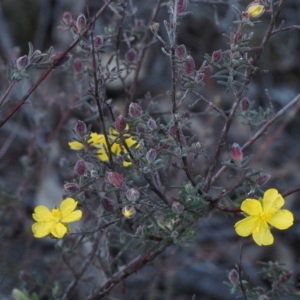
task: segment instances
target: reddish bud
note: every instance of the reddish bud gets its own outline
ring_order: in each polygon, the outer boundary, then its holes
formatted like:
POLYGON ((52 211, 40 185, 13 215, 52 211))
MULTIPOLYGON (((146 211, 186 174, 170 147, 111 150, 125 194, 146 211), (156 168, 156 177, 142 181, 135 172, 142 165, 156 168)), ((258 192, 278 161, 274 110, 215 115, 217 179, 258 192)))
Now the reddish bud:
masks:
POLYGON ((86 17, 82 14, 80 14, 77 19, 76 22, 76 26, 79 31, 83 31, 86 27, 87 26, 87 22, 86 17))
POLYGON ((80 58, 76 58, 73 63, 73 68, 76 73, 81 73, 82 71, 82 62, 80 58))
POLYGON ((185 58, 186 54, 186 49, 185 45, 182 44, 182 45, 177 46, 176 50, 175 51, 175 55, 180 59, 181 59, 185 58))
POLYGON ((27 55, 21 57, 19 57, 16 62, 16 67, 20 70, 26 69, 26 68, 29 64, 29 60, 27 55))
POLYGON ((127 51, 125 55, 125 58, 127 62, 132 62, 136 59, 137 55, 137 52, 133 49, 131 49, 127 51))
POLYGON ((136 230, 136 235, 138 236, 142 236, 144 233, 143 227, 141 226, 139 226, 136 230))
POLYGON ((123 132, 126 128, 126 121, 123 115, 119 115, 115 121, 115 127, 118 132, 123 132))
POLYGON ((169 130, 170 135, 172 136, 176 136, 177 130, 177 128, 174 124, 170 126, 168 132, 169 130))
POLYGON ((75 126, 75 132, 78 137, 83 138, 87 133, 87 127, 85 123, 83 122, 84 121, 78 120, 75 126))
POLYGON ((129 107, 129 113, 130 117, 135 118, 137 118, 141 116, 142 110, 141 106, 139 104, 135 103, 131 103, 129 107))
POLYGON ((154 130, 157 126, 155 120, 154 119, 150 117, 150 118, 147 123, 147 125, 150 130, 154 130))
POLYGON ((267 183, 269 180, 271 176, 272 175, 266 174, 261 174, 257 177, 256 182, 256 184, 259 186, 261 186, 267 183))
POLYGON ((65 25, 69 27, 72 26, 73 22, 73 20, 72 16, 70 12, 64 12, 63 16, 62 21, 65 25))
POLYGON ((119 188, 123 185, 123 175, 120 174, 116 172, 109 172, 108 175, 108 182, 112 185, 119 188))
POLYGON ((83 160, 79 160, 79 162, 78 160, 74 167, 74 172, 81 176, 85 174, 87 170, 87 167, 83 160))
POLYGON ((190 117, 190 112, 189 111, 185 111, 182 116, 184 119, 189 119, 190 117))
POLYGON ((71 194, 78 193, 80 191, 80 187, 75 183, 67 183, 65 184, 64 185, 64 190, 69 193, 71 194))
POLYGON ((228 274, 229 281, 235 286, 239 284, 239 275, 236 269, 232 269, 228 274))
POLYGON ((105 196, 102 200, 102 202, 103 208, 107 211, 115 213, 113 212, 115 212, 115 208, 114 208, 115 206, 114 201, 106 197, 105 196))
POLYGON ((94 40, 94 47, 96 50, 100 49, 103 45, 103 37, 99 35, 95 37, 94 40))
POLYGON ((27 272, 28 271, 21 270, 19 274, 19 276, 20 280, 26 283, 29 283, 30 282, 32 278, 31 277, 27 272))
POLYGON ((195 64, 194 60, 191 56, 187 56, 185 63, 184 62, 185 71, 187 75, 191 75, 194 72, 195 68, 195 64))
POLYGON ((241 147, 238 145, 240 144, 234 143, 231 148, 230 150, 230 154, 232 158, 233 159, 239 163, 241 163, 243 159, 243 153, 241 147))
POLYGON ((139 191, 135 188, 132 188, 126 191, 126 196, 129 201, 135 202, 139 199, 140 195, 139 191))
POLYGON ((153 163, 156 157, 156 150, 154 149, 150 149, 146 154, 146 158, 148 162, 149 163, 151 163, 149 164, 153 163))
POLYGON ((292 271, 286 271, 285 274, 284 272, 280 278, 280 283, 283 284, 290 280, 290 279, 292 275, 292 271))
POLYGON ((212 63, 217 63, 221 61, 223 57, 223 53, 221 49, 220 50, 214 51, 212 55, 212 63))
POLYGON ((195 77, 194 80, 196 83, 199 83, 203 81, 204 77, 204 73, 199 73, 197 72, 195 77))
POLYGON ((134 25, 134 29, 137 30, 143 29, 142 28, 144 24, 144 21, 140 19, 135 19, 134 25))
POLYGON ((185 11, 187 7, 188 1, 186 0, 177 0, 177 15, 179 15, 185 11))
POLYGON ((171 208, 174 213, 181 214, 184 210, 184 205, 183 205, 179 202, 178 201, 174 201, 172 204, 171 208))
POLYGON ((248 110, 250 106, 250 102, 248 98, 246 97, 242 99, 240 103, 240 107, 242 111, 248 111, 248 110))

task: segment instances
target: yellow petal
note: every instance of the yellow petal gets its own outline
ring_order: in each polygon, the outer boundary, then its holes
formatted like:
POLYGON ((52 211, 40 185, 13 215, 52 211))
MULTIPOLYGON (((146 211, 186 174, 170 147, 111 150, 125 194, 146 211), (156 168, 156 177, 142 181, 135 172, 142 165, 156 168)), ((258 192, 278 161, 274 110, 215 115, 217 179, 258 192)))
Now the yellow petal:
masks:
POLYGON ((248 14, 249 18, 257 18, 261 16, 264 12, 265 11, 265 7, 263 5, 254 2, 247 7, 246 11, 248 14))
POLYGON ((109 158, 107 154, 105 149, 103 148, 99 150, 97 154, 98 154, 98 156, 99 160, 104 161, 108 161, 109 159, 109 158))
POLYGON ((81 143, 77 141, 71 141, 73 142, 68 142, 69 145, 72 150, 76 150, 78 151, 83 149, 84 147, 85 146, 81 143))
POLYGON ((255 216, 251 216, 239 221, 235 224, 235 228, 236 232, 239 236, 245 237, 250 235, 259 224, 260 218, 261 217, 255 216))
POLYGON ((66 223, 74 222, 80 220, 82 216, 82 211, 80 210, 76 210, 67 215, 62 217, 61 222, 66 223))
POLYGON ((241 206, 241 210, 249 215, 259 215, 262 211, 262 209, 261 202, 255 199, 248 199, 244 200, 241 206))
POLYGON ((38 238, 42 238, 48 235, 49 235, 52 222, 37 222, 32 225, 32 231, 34 235, 34 237, 38 238))
POLYGON ((40 222, 46 222, 51 220, 52 218, 52 214, 48 208, 44 206, 37 206, 34 210, 34 212, 32 216, 35 221, 40 222))
POLYGON ((262 220, 259 222, 259 226, 255 228, 252 235, 255 242, 260 246, 264 245, 265 246, 273 244, 274 240, 273 236, 270 231, 270 229, 266 221, 262 220))
POLYGON ((133 137, 129 137, 131 138, 126 138, 125 141, 127 146, 128 146, 130 149, 133 145, 135 149, 138 149, 139 147, 139 143, 138 145, 137 141, 135 141, 133 137))
POLYGON ((278 192, 276 189, 268 189, 264 194, 262 201, 263 210, 264 212, 268 212, 272 214, 279 210, 284 204, 285 202, 283 198, 278 192))
POLYGON ((76 201, 72 198, 65 198, 60 205, 60 209, 59 209, 61 213, 62 217, 63 217, 71 213, 76 207, 78 202, 76 201))
POLYGON ((111 152, 118 156, 119 155, 121 154, 121 146, 117 143, 113 143, 111 146, 111 152))
POLYGON ((286 210, 279 210, 271 216, 268 220, 268 223, 274 227, 278 229, 283 230, 288 228, 293 225, 294 218, 292 213, 290 211, 286 210))
POLYGON ((66 226, 63 224, 59 222, 60 223, 53 223, 55 224, 51 227, 50 232, 53 236, 57 238, 61 238, 66 234, 67 230, 66 226))
POLYGON ((107 148, 107 142, 106 144, 105 136, 103 134, 91 133, 90 138, 87 142, 95 147, 103 147, 104 144, 107 148))
POLYGON ((132 165, 132 162, 129 162, 125 160, 124 159, 123 164, 124 167, 128 167, 132 165))

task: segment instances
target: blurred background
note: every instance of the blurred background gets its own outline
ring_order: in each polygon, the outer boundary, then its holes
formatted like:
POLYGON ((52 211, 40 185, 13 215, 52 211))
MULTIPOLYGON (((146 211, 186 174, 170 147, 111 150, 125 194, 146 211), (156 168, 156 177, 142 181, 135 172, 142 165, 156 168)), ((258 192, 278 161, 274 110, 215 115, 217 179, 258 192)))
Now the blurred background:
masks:
MULTIPOLYGON (((84 120, 88 118, 86 111, 76 108, 75 102, 84 96, 85 90, 78 90, 71 65, 68 69, 54 71, 16 114, 0 130, 0 299, 10 299, 12 289, 24 285, 24 270, 51 286, 58 278, 64 282, 70 280, 67 273, 53 275, 53 262, 59 258, 53 242, 47 239, 34 240, 31 230, 33 208, 40 204, 52 207, 59 204, 64 194, 63 185, 74 177, 73 168, 67 166, 76 161, 76 154, 70 152, 67 142, 71 140, 72 135, 70 130, 78 119, 84 120)), ((172 299, 179 300, 192 299, 213 300, 229 300, 233 298, 223 281, 227 281, 227 273, 236 265, 241 244, 232 227, 239 217, 214 211, 194 228, 198 235, 183 248, 172 246, 152 263, 126 280, 126 292, 120 286, 112 292, 113 299, 172 299)), ((8 85, 6 72, 13 59, 28 53, 28 41, 32 43, 34 48, 44 52, 52 45, 57 53, 64 50, 73 40, 71 34, 57 29, 65 11, 70 11, 75 20, 80 13, 86 13, 86 3, 89 7, 91 17, 101 6, 101 1, 95 0, 84 1, 78 0, 0 0, 0 90, 3 95, 8 85)), ((259 67, 268 71, 257 74, 245 95, 258 107, 268 108, 271 102, 275 113, 300 93, 300 30, 288 30, 272 36, 259 62, 259 67)), ((300 117, 298 105, 285 115, 244 154, 253 156, 250 167, 271 176, 271 180, 262 188, 276 187, 281 193, 300 185, 300 117)), ((204 1, 190 0, 188 9, 192 13, 182 19, 178 33, 178 44, 184 44, 196 63, 196 69, 201 66, 205 53, 211 54, 218 49, 229 49, 224 34, 228 35, 236 16, 235 8, 242 12, 251 1, 227 0, 204 1)), ((259 247, 250 239, 245 242, 243 261, 244 272, 251 276, 251 283, 263 286, 267 284, 254 274, 258 269, 257 261, 277 260, 293 272, 292 279, 297 282, 299 277, 300 233, 299 221, 300 206, 299 192, 286 197, 286 205, 295 215, 295 225, 285 232, 273 231, 276 243, 269 247, 259 247)), ((169 59, 161 52, 161 44, 155 43, 149 48, 136 91, 135 101, 150 102, 154 119, 171 110, 166 91, 170 89, 169 59)), ((191 110, 191 130, 202 143, 209 147, 215 145, 222 123, 216 116, 204 113, 205 105, 199 103, 191 109, 187 106, 195 101, 191 96, 183 105, 181 110, 191 110)), ((206 77, 206 87, 200 91, 205 97, 223 109, 230 109, 233 95, 225 93, 224 87, 217 84, 216 80, 206 77)), ((240 124, 242 119, 236 118, 221 158, 228 160, 230 145, 234 143, 244 144, 251 135, 248 128, 240 124)), ((300 23, 300 0, 286 0, 278 25, 284 21, 284 27, 300 23)), ((29 79, 20 81, 10 95, 9 109, 23 96, 42 71, 32 70, 29 79)), ((117 82, 108 86, 108 97, 112 98, 117 111, 122 112, 124 106, 122 86, 117 82)), ((266 12, 260 19, 261 23, 248 30, 253 32, 252 46, 259 44, 269 23, 269 16, 266 12)), ((139 18, 148 22, 155 2, 132 0, 139 18)), ((95 32, 100 35, 110 22, 110 14, 105 14, 96 23, 95 32)), ((161 9, 156 21, 161 24, 160 34, 167 39, 162 21, 168 20, 167 7, 161 9)), ((229 174, 220 179, 220 184, 226 187, 229 174)), ((84 299, 80 291, 72 299, 84 299)), ((3 119, 5 111, 0 111, 0 119, 3 119)), ((170 190, 167 195, 177 197, 170 190)), ((77 56, 73 50, 73 60, 77 56)), ((204 167, 198 166, 200 172, 204 167)), ((185 180, 179 176, 178 181, 185 180)))

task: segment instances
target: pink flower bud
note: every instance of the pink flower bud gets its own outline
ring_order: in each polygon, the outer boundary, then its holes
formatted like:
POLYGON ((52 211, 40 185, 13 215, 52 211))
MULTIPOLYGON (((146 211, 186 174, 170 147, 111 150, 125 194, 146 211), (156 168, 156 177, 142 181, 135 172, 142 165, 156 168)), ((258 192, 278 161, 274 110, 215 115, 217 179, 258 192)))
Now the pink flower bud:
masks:
POLYGON ((82 14, 80 14, 77 19, 76 24, 77 29, 81 32, 82 31, 86 28, 87 24, 87 22, 86 17, 82 14))
POLYGON ((20 70, 26 69, 26 68, 29 64, 29 60, 27 55, 21 57, 19 57, 16 62, 16 67, 20 70))
POLYGON ((102 202, 103 207, 106 211, 113 212, 114 214, 115 210, 115 206, 114 201, 106 197, 104 197, 101 202, 102 202))
POLYGON ((132 188, 126 191, 126 196, 129 201, 135 202, 139 199, 140 195, 140 193, 136 188, 132 188))
POLYGON ((84 121, 78 120, 75 126, 75 132, 78 137, 83 138, 87 133, 87 127, 85 123, 83 122, 84 121))
POLYGON ((94 47, 96 50, 100 49, 103 45, 103 37, 99 35, 95 37, 94 40, 94 47))
POLYGON ((272 175, 266 174, 259 174, 259 175, 256 180, 256 184, 259 186, 261 186, 267 183, 269 180, 271 176, 272 175))
POLYGON ((191 56, 187 56, 185 63, 184 62, 185 71, 187 75, 191 75, 194 72, 195 68, 195 64, 194 60, 191 56))
POLYGON ((28 272, 24 270, 21 270, 19 274, 19 276, 20 280, 24 282, 25 283, 29 283, 32 279, 32 278, 28 272))
POLYGON ((142 236, 144 233, 143 227, 141 226, 139 226, 136 230, 136 235, 138 236, 142 236))
POLYGON ((196 83, 199 83, 203 81, 204 77, 204 73, 199 73, 197 72, 195 77, 194 80, 196 83))
POLYGON ((144 21, 140 19, 135 19, 134 28, 135 30, 139 30, 142 29, 143 25, 144 25, 144 21))
POLYGON ((109 172, 108 175, 108 182, 112 185, 119 188, 122 187, 123 183, 123 175, 120 174, 116 172, 109 172))
POLYGON ((82 71, 82 62, 80 58, 76 58, 73 63, 73 66, 74 72, 79 73, 83 72, 82 71))
POLYGON ((179 15, 185 11, 187 7, 188 1, 186 0, 177 0, 177 15, 179 15))
POLYGON ((217 63, 221 61, 223 57, 223 53, 221 49, 220 50, 214 51, 212 55, 212 63, 217 63))
POLYGON ((243 159, 243 153, 241 147, 238 145, 240 144, 234 143, 231 148, 230 150, 230 154, 232 158, 233 159, 239 163, 241 163, 243 159))
POLYGON ((149 164, 153 163, 156 157, 156 150, 154 149, 150 149, 146 154, 146 158, 148 162, 149 163, 151 163, 149 164))
POLYGON ((153 130, 157 128, 157 127, 156 123, 154 119, 150 117, 150 118, 147 123, 148 128, 151 130, 153 130))
POLYGON ((73 22, 73 20, 72 16, 70 12, 64 12, 63 16, 62 21, 65 25, 69 27, 72 26, 73 22))
POLYGON ((119 133, 124 131, 126 128, 126 121, 123 115, 119 115, 115 121, 115 127, 116 129, 119 133))
POLYGON ((142 109, 140 105, 136 103, 131 103, 129 107, 129 116, 133 118, 137 118, 141 116, 142 110, 142 109))
POLYGON ((80 191, 80 187, 75 183, 67 183, 65 184, 64 185, 64 190, 69 193, 71 194, 78 193, 80 191))
POLYGON ((172 204, 171 208, 174 213, 181 214, 184 210, 184 205, 183 205, 179 202, 178 201, 174 201, 172 204))
POLYGON ((228 274, 229 281, 235 286, 239 284, 239 275, 236 269, 232 269, 228 274))
POLYGON ((87 167, 83 160, 78 160, 74 167, 74 172, 81 176, 82 176, 86 173, 87 169, 87 167))
POLYGON ((133 49, 131 49, 127 51, 125 55, 125 58, 127 62, 132 62, 136 59, 137 55, 137 52, 133 49))
POLYGON ((248 98, 246 97, 242 99, 240 103, 240 106, 241 110, 245 112, 246 110, 247 112, 250 106, 250 102, 248 98))
POLYGON ((169 130, 170 135, 174 137, 174 135, 175 137, 177 132, 177 128, 174 124, 170 126, 168 132, 169 130))
POLYGON ((176 50, 175 51, 175 55, 180 59, 181 59, 185 58, 186 54, 186 49, 185 45, 182 44, 182 45, 177 46, 176 50))

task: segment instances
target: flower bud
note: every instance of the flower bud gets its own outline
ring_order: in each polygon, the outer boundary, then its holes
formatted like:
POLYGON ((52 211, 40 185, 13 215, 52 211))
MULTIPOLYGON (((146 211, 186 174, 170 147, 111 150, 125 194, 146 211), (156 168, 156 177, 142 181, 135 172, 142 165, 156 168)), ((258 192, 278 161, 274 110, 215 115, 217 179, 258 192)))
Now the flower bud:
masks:
POLYGON ((29 60, 27 55, 21 57, 19 57, 16 62, 16 67, 20 70, 26 69, 26 68, 29 64, 29 60))
POLYGON ((179 15, 185 11, 187 7, 188 1, 186 0, 177 0, 177 15, 179 15))
POLYGON ((65 25, 69 27, 72 26, 73 22, 73 20, 72 16, 70 12, 64 12, 63 16, 62 21, 65 25))
POLYGON ((212 63, 217 63, 221 61, 223 57, 223 53, 221 49, 220 50, 214 51, 212 55, 212 63))
POLYGON ((24 283, 28 283, 30 282, 32 278, 31 277, 27 272, 28 271, 22 270, 19 272, 19 276, 20 280, 24 282, 24 283))
POLYGON ((267 183, 269 180, 271 176, 272 175, 266 174, 259 174, 259 175, 256 180, 256 184, 259 186, 261 186, 267 183))
POLYGON ((95 170, 91 170, 91 172, 90 173, 92 178, 99 178, 99 175, 97 171, 95 170))
POLYGON ((104 44, 103 41, 103 37, 99 35, 95 37, 94 40, 94 47, 96 50, 100 49, 103 45, 104 44))
POLYGON ((185 71, 187 75, 191 75, 194 72, 195 68, 195 64, 194 60, 191 56, 187 56, 185 63, 184 62, 185 71))
POLYGON ((87 127, 85 123, 83 122, 84 121, 78 120, 75 126, 75 132, 78 137, 83 138, 87 133, 87 127))
POLYGON ((135 206, 129 205, 131 206, 127 206, 123 207, 122 211, 122 215, 123 214, 125 218, 131 219, 132 218, 136 215, 136 211, 134 207, 135 206))
POLYGON ((146 154, 146 158, 149 164, 150 162, 150 164, 153 163, 156 157, 156 150, 151 148, 146 154))
POLYGON ((265 11, 265 7, 257 2, 258 1, 254 1, 248 5, 245 11, 250 19, 253 18, 257 18, 261 16, 264 12, 265 11))
POLYGON ((139 199, 140 195, 139 191, 135 188, 132 188, 126 191, 126 196, 129 201, 135 202, 139 199))
POLYGON ((115 205, 114 201, 106 197, 104 197, 101 201, 104 209, 107 211, 114 213, 115 211, 115 205))
POLYGON ((171 234, 171 238, 176 239, 178 236, 180 234, 176 231, 172 231, 171 234))
POLYGON ((124 131, 126 128, 126 121, 123 115, 119 115, 115 121, 115 126, 116 130, 120 133, 124 131))
POLYGON ((123 175, 120 174, 116 172, 109 172, 108 175, 108 182, 112 185, 119 188, 123 185, 123 175))
POLYGON ((80 187, 75 183, 67 183, 65 184, 64 185, 64 190, 69 193, 72 194, 78 193, 80 191, 80 187))
POLYGON ((136 49, 135 51, 132 47, 132 49, 128 50, 125 55, 125 58, 127 62, 132 62, 136 59, 137 55, 136 49))
POLYGON ((248 110, 250 106, 250 102, 248 98, 246 97, 245 97, 241 100, 240 105, 241 110, 245 112, 248 111, 248 110))
POLYGON ((86 17, 82 14, 80 14, 77 19, 76 24, 76 26, 79 31, 83 31, 86 27, 87 26, 87 22, 86 17))
POLYGON ((280 283, 283 284, 290 280, 290 279, 292 275, 292 271, 287 271, 283 273, 280 277, 280 283))
POLYGON ((133 118, 137 118, 141 116, 142 110, 142 109, 140 105, 136 103, 131 103, 129 107, 129 116, 133 118))
POLYGON ((232 158, 233 159, 239 163, 241 163, 243 159, 243 153, 241 147, 238 145, 240 144, 234 143, 231 148, 230 150, 230 154, 232 158))
POLYGON ((74 72, 79 73, 83 72, 82 71, 82 62, 80 58, 76 58, 73 63, 73 68, 74 72))
POLYGON ((174 124, 170 126, 168 132, 169 130, 169 134, 172 136, 176 136, 177 130, 176 124, 175 126, 174 124))
POLYGON ((239 275, 236 269, 232 269, 228 274, 229 281, 235 286, 237 286, 239 283, 239 275))
POLYGON ((180 59, 181 59, 185 58, 186 54, 186 48, 184 44, 177 46, 177 48, 175 50, 175 55, 180 59))
POLYGON ((203 81, 204 77, 204 73, 201 73, 197 72, 195 77, 194 80, 196 83, 199 83, 203 81))
POLYGON ((174 213, 181 214, 184 210, 184 205, 183 205, 179 202, 178 201, 174 201, 172 204, 171 208, 174 213))
POLYGON ((150 117, 150 118, 147 123, 148 128, 151 130, 153 130, 157 128, 157 127, 156 123, 154 119, 150 117))
POLYGON ((81 176, 82 176, 86 173, 87 169, 86 165, 83 160, 79 160, 79 162, 78 160, 74 167, 74 172, 81 176))
POLYGON ((135 19, 134 22, 134 29, 137 30, 143 29, 142 28, 144 24, 144 20, 140 19, 135 19))
POLYGON ((136 235, 138 236, 142 236, 144 233, 143 227, 141 226, 139 226, 136 230, 136 235))

